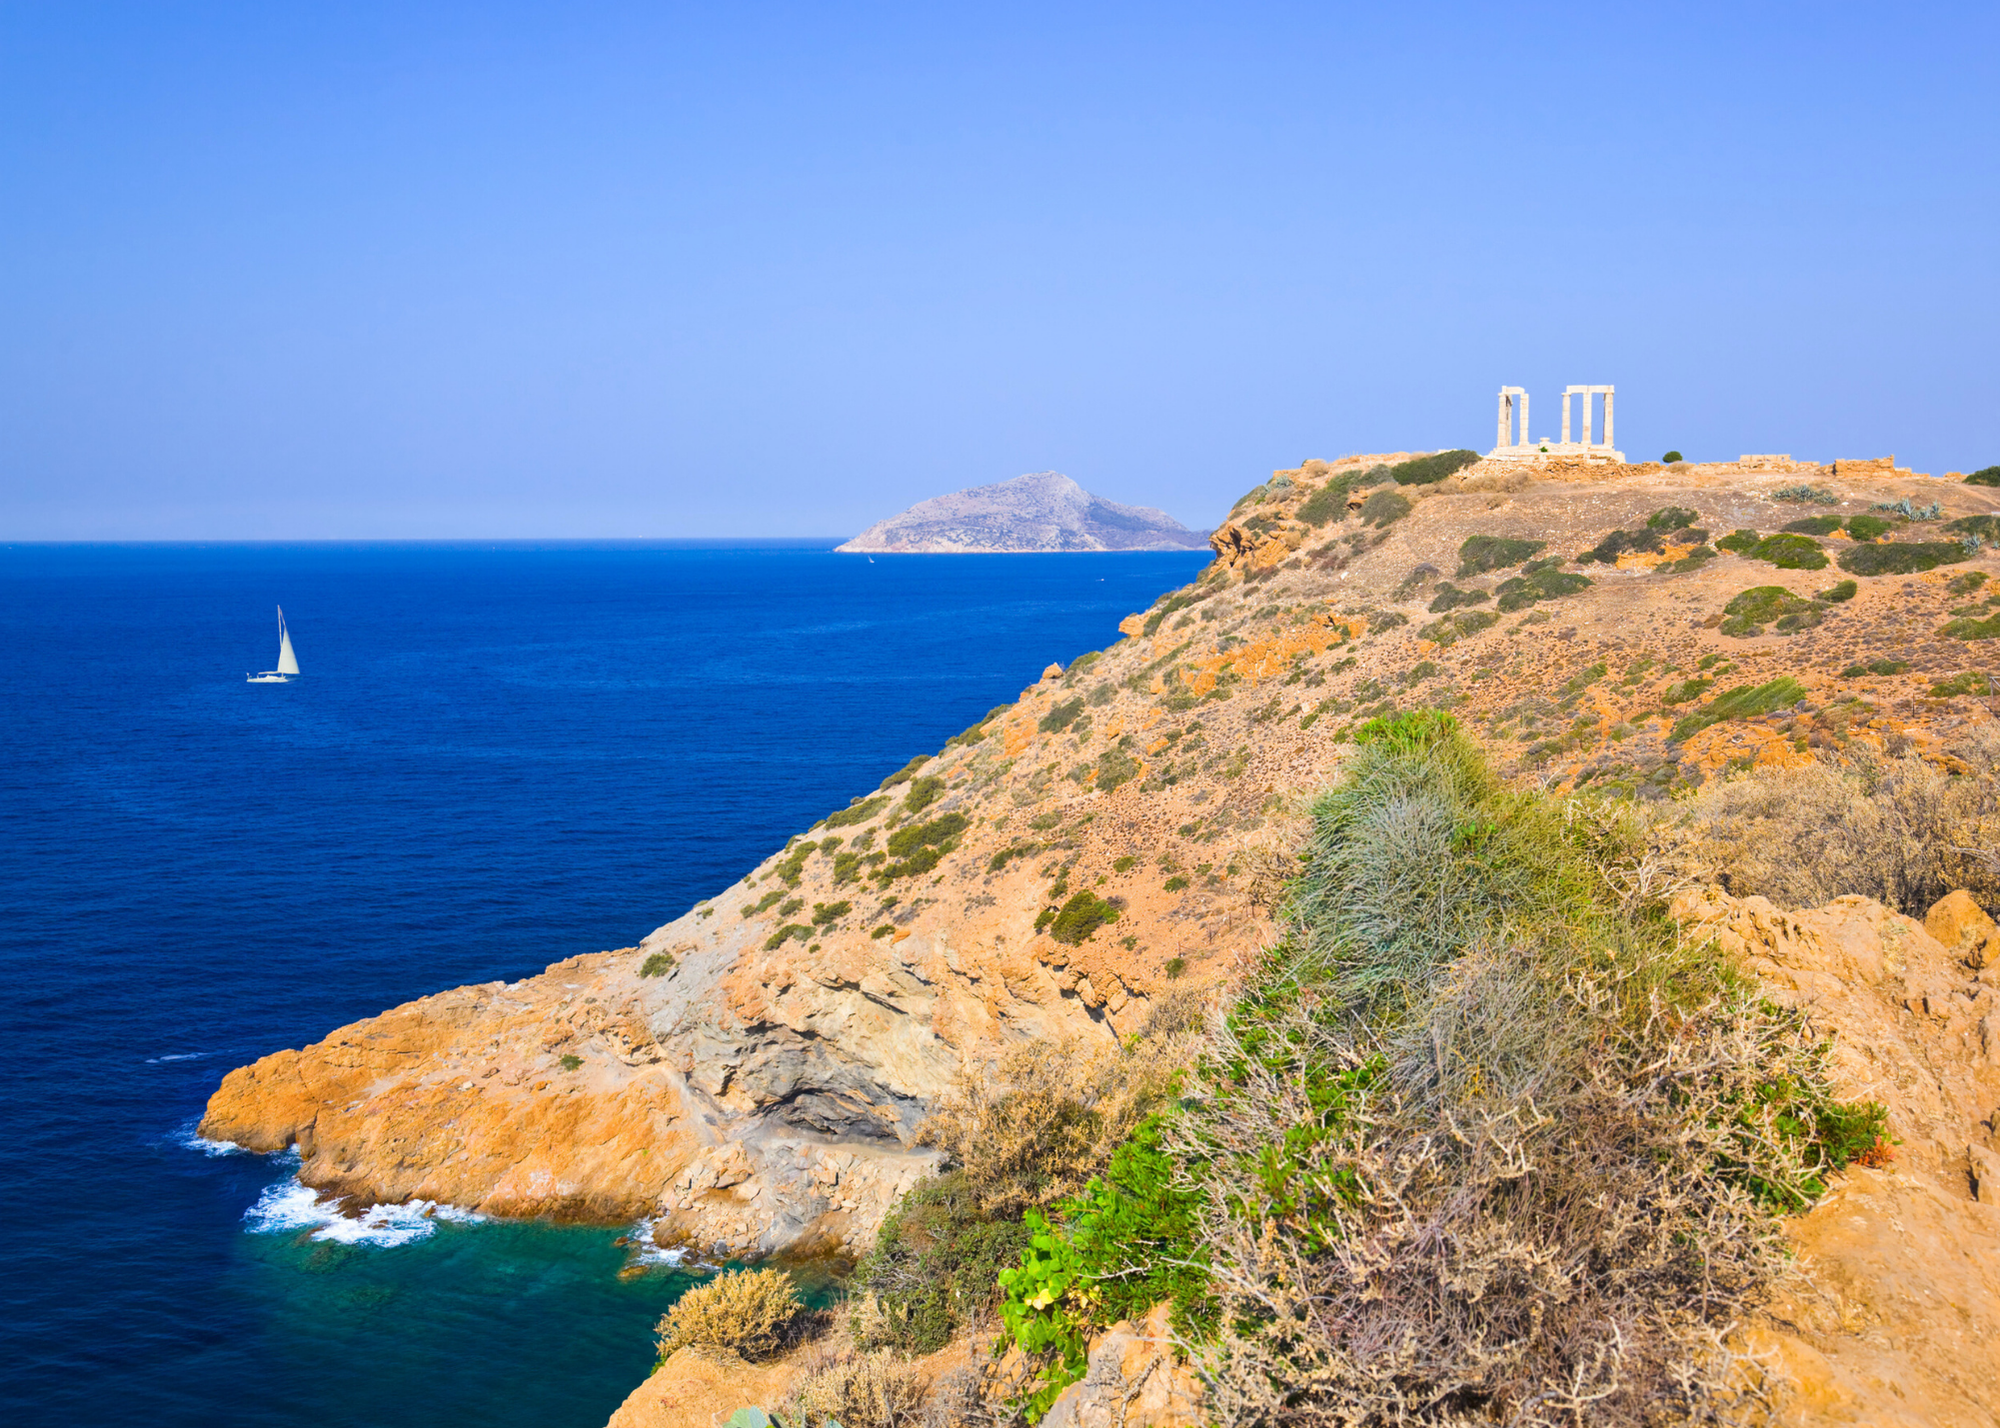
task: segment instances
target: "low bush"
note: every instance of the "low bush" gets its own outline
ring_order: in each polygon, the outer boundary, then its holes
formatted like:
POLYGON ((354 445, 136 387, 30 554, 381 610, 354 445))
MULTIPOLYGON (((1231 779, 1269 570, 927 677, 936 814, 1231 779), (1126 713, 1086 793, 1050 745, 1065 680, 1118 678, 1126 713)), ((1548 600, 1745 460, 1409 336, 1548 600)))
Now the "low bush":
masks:
POLYGON ((1083 712, 1085 707, 1085 697, 1080 695, 1054 704, 1039 722, 1038 727, 1044 733, 1059 733, 1069 728, 1083 712))
POLYGON ((1782 569, 1817 569, 1825 567, 1829 562, 1822 548, 1808 536, 1782 532, 1760 538, 1753 530, 1739 530, 1715 543, 1718 548, 1770 563, 1782 569))
POLYGON ((1668 532, 1682 530, 1693 526, 1699 518, 1698 513, 1689 508, 1670 506, 1655 511, 1646 519, 1645 526, 1653 531, 1668 532))
POLYGON ((1478 588, 1462 590, 1449 582, 1443 582, 1439 586, 1436 594, 1428 606, 1430 613, 1438 613, 1465 606, 1482 603, 1492 598, 1490 591, 1478 588))
POLYGON ((1986 541, 2000 543, 2000 516, 1989 514, 1980 514, 1956 519, 1945 526, 1946 531, 1965 536, 1974 536, 1986 541))
POLYGON ((1870 542, 1880 539, 1895 529, 1895 523, 1880 517, 1863 514, 1857 514, 1847 519, 1846 528, 1848 536, 1855 541, 1870 542))
POLYGON ((1966 484, 1989 486, 2000 486, 2000 466, 1990 466, 1969 474, 1964 479, 1966 484))
POLYGON ((1753 637, 1764 633, 1764 625, 1775 622, 1780 630, 1789 633, 1819 625, 1827 607, 1816 601, 1804 599, 1779 586, 1759 586, 1743 591, 1728 602, 1724 611, 1726 617, 1718 629, 1720 634, 1735 637, 1753 637))
POLYGON ((1531 563, 1524 567, 1522 575, 1503 581, 1496 587, 1497 609, 1504 613, 1526 608, 1536 603, 1574 593, 1590 586, 1592 582, 1585 576, 1559 571, 1559 560, 1550 559, 1531 563))
POLYGON ((1931 691, 1932 696, 1943 698, 1967 695, 1990 696, 2000 691, 1993 678, 1982 672, 1967 671, 1934 684, 1931 691))
POLYGON ((671 971, 676 965, 675 960, 668 952, 656 951, 648 956, 639 971, 639 977, 646 978, 661 976, 671 971))
POLYGON ((828 829, 849 826, 867 821, 875 817, 891 800, 887 795, 854 800, 847 808, 828 815, 820 825, 828 829))
POLYGON ((993 1217, 981 1204, 964 1171, 955 1170, 919 1183, 904 1195, 880 1227, 873 1250, 856 1266, 850 1286, 855 1296, 873 1299, 872 1310, 857 1318, 857 1338, 865 1348, 888 1346, 906 1355, 933 1353, 982 1321, 995 1304, 999 1271, 1017 1258, 1030 1237, 1018 1218, 993 1217))
POLYGON ((1838 582, 1827 590, 1817 592, 1814 597, 1817 600, 1835 603, 1845 602, 1854 598, 1858 591, 1858 585, 1856 581, 1849 579, 1838 582))
POLYGON ((1821 515, 1809 517, 1786 524, 1782 529, 1786 532, 1803 534, 1808 536, 1823 537, 1837 533, 1842 527, 1842 518, 1837 515, 1821 515))
POLYGON ((1982 571, 1971 571, 1950 580, 1946 583, 1947 592, 1956 596, 1964 596, 1974 594, 1988 579, 1988 575, 1982 571))
POLYGON ((1163 1026, 1125 1046, 1077 1037, 1031 1041, 993 1065, 973 1069, 918 1130, 919 1141, 943 1149, 984 1214, 1004 1218, 1081 1191, 1138 1123, 1169 1102, 1195 1040, 1192 1017, 1161 1016, 1181 1005, 1166 997, 1155 1014, 1163 1026))
POLYGON ((1878 658, 1872 661, 1851 665, 1842 672, 1843 678, 1854 678, 1864 675, 1891 676, 1907 672, 1910 667, 1907 662, 1882 659, 1878 658))
POLYGON ((1392 489, 1385 487, 1372 491, 1359 509, 1359 517, 1364 524, 1376 528, 1384 528, 1405 516, 1413 509, 1410 501, 1392 489))
POLYGON ((1137 776, 1141 766, 1126 749, 1132 736, 1126 735, 1120 745, 1106 749, 1098 756, 1093 787, 1099 791, 1108 793, 1137 776))
POLYGON ((1456 573, 1459 578, 1520 565, 1546 548, 1547 542, 1485 535, 1475 535, 1465 540, 1459 548, 1460 566, 1456 573))
POLYGON ((851 902, 844 900, 830 904, 815 903, 810 923, 815 927, 827 927, 837 922, 851 911, 851 902))
POLYGON ((573 1072, 581 1068, 582 1060, 580 1056, 573 1054, 566 1054, 559 1058, 559 1064, 562 1070, 569 1072, 573 1072))
POLYGON ((1833 505, 1839 502, 1838 494, 1826 488, 1803 483, 1778 488, 1772 494, 1772 499, 1779 501, 1833 505))
POLYGON ((901 1361, 885 1350, 871 1353, 826 1355, 797 1379, 780 1420, 784 1428, 911 1428, 930 1422, 928 1381, 921 1368, 901 1361))
POLYGON ((1352 473, 1330 480, 1302 502, 1297 511, 1298 518, 1310 526, 1318 527, 1335 520, 1345 520, 1347 496, 1353 485, 1352 473))
POLYGON ((892 860, 877 870, 873 876, 884 881, 923 874, 930 871, 957 846, 957 838, 971 823, 964 814, 952 813, 926 823, 906 825, 892 833, 887 842, 887 855, 892 860))
POLYGON ((781 900, 785 895, 785 889, 781 887, 769 891, 754 903, 743 905, 740 909, 740 915, 745 919, 759 915, 781 900))
POLYGON ((1763 685, 1737 687, 1719 695, 1706 706, 1678 721, 1669 735, 1670 742, 1680 742, 1718 722, 1756 717, 1790 705, 1807 696, 1805 688, 1789 676, 1782 676, 1763 685))
POLYGON ((1664 464, 1674 464, 1682 462, 1684 458, 1679 450, 1670 450, 1665 453, 1661 459, 1664 464))
POLYGON ((1820 763, 1797 769, 1759 769, 1741 778, 1708 783, 1677 809, 1679 818, 1658 833, 1670 867, 1683 875, 1715 880, 1736 896, 1764 895, 1784 908, 1810 908, 1845 894, 1862 894, 1919 919, 1944 893, 1963 886, 1988 907, 2000 898, 2000 871, 1967 850, 2000 848, 2000 729, 1981 724, 1946 747, 1966 772, 1951 775, 1915 754, 1839 768, 1820 763))
POLYGON ((989 860, 987 868, 988 873, 996 873, 1004 869, 1008 863, 1016 859, 1033 855, 1042 850, 1042 845, 1031 842, 1011 845, 996 851, 989 860))
POLYGON ((789 941, 796 939, 802 942, 809 940, 813 933, 813 928, 805 924, 792 923, 782 926, 763 941, 763 949, 767 951, 775 951, 789 941))
POLYGON ((730 1271, 685 1292, 657 1324, 658 1346, 662 1362, 680 1348, 734 1352, 751 1361, 771 1356, 784 1346, 786 1331, 792 1327, 803 1307, 789 1276, 775 1269, 730 1271))
POLYGON ((879 786, 878 791, 885 792, 911 779, 919 768, 931 760, 932 756, 927 754, 921 754, 914 757, 898 771, 888 776, 879 786))
POLYGON ((1429 640, 1444 648, 1499 622, 1499 615, 1491 611, 1472 611, 1453 614, 1420 628, 1417 633, 1419 639, 1429 640))
POLYGON ((2000 638, 2000 611, 1992 616, 1982 619, 1969 616, 1964 616, 1952 619, 1941 629, 1940 634, 1947 637, 1969 641, 2000 638))
POLYGON ((1389 468, 1389 474, 1396 484, 1403 486, 1433 484, 1480 460, 1478 453, 1467 449, 1452 449, 1400 463, 1389 468))
POLYGON ((1957 542, 1899 542, 1893 543, 1859 545, 1842 553, 1837 562, 1842 570, 1857 576, 1876 576, 1888 574, 1906 574, 1930 570, 1940 565, 1961 562, 1973 553, 1957 542))
POLYGON ((1115 901, 1101 899, 1087 889, 1076 892, 1062 906, 1048 925, 1048 933, 1056 942, 1074 946, 1088 939, 1101 927, 1117 921, 1121 910, 1115 901))
POLYGON ((944 795, 945 781, 942 777, 931 776, 913 779, 910 785, 901 809, 905 816, 917 816, 944 795))

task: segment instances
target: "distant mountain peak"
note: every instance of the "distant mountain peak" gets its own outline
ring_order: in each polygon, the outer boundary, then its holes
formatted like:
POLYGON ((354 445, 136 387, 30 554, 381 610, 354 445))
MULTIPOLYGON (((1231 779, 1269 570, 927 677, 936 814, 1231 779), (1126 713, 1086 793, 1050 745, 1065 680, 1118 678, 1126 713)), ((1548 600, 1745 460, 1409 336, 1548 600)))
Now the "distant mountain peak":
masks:
POLYGON ((1092 494, 1066 475, 1051 471, 1026 474, 1004 481, 927 499, 866 530, 837 549, 854 553, 993 553, 1072 552, 1204 548, 1207 532, 1193 531, 1155 508, 1122 504, 1092 494))

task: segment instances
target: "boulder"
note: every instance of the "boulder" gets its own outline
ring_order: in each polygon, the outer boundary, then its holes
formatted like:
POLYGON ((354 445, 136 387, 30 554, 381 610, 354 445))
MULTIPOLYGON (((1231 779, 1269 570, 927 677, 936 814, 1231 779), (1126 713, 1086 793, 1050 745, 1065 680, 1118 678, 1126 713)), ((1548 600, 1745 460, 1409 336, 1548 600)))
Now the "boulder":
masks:
POLYGON ((1924 920, 1925 930, 1953 956, 1963 959, 1976 968, 1983 968, 2000 959, 2000 931, 1993 919, 1961 888, 1949 893, 1929 908, 1924 920))

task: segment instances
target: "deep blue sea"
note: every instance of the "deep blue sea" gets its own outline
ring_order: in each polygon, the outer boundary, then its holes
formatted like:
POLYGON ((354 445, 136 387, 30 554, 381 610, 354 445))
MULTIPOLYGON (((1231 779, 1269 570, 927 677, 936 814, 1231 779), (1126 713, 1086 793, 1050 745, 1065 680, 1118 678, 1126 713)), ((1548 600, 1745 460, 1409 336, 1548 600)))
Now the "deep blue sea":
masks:
POLYGON ((0 547, 0 1194, 0 1422, 27 1425, 406 1425, 410 1428, 596 1428, 649 1368, 652 1323, 689 1280, 666 1267, 623 1279, 618 1230, 406 1218, 371 1232, 311 1204, 282 1160, 205 1151, 190 1133, 208 1094, 231 1067, 441 987, 528 975, 575 953, 626 945, 728 884, 786 837, 1033 683, 1044 665, 1115 641, 1117 619, 1193 576, 1204 556, 838 557, 824 543, 731 548, 691 545, 344 545, 0 547), (276 605, 283 604, 305 675, 289 686, 244 683, 276 658, 276 605))

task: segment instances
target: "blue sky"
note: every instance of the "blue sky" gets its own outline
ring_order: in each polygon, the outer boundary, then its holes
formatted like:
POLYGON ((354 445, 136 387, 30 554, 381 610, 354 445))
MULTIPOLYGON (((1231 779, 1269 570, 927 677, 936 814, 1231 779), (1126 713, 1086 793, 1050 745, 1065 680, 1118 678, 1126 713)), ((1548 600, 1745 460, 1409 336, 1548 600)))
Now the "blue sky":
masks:
POLYGON ((2000 8, 1989 6, 1088 5, 238 4, 0 0, 0 539, 843 535, 926 495, 1045 468, 1204 526, 1272 468, 1353 451, 1491 444, 1497 387, 1527 386, 1544 435, 1565 383, 1616 383, 1620 443, 1630 456, 1887 455, 1932 473, 2000 463, 1996 290, 2000 8))

